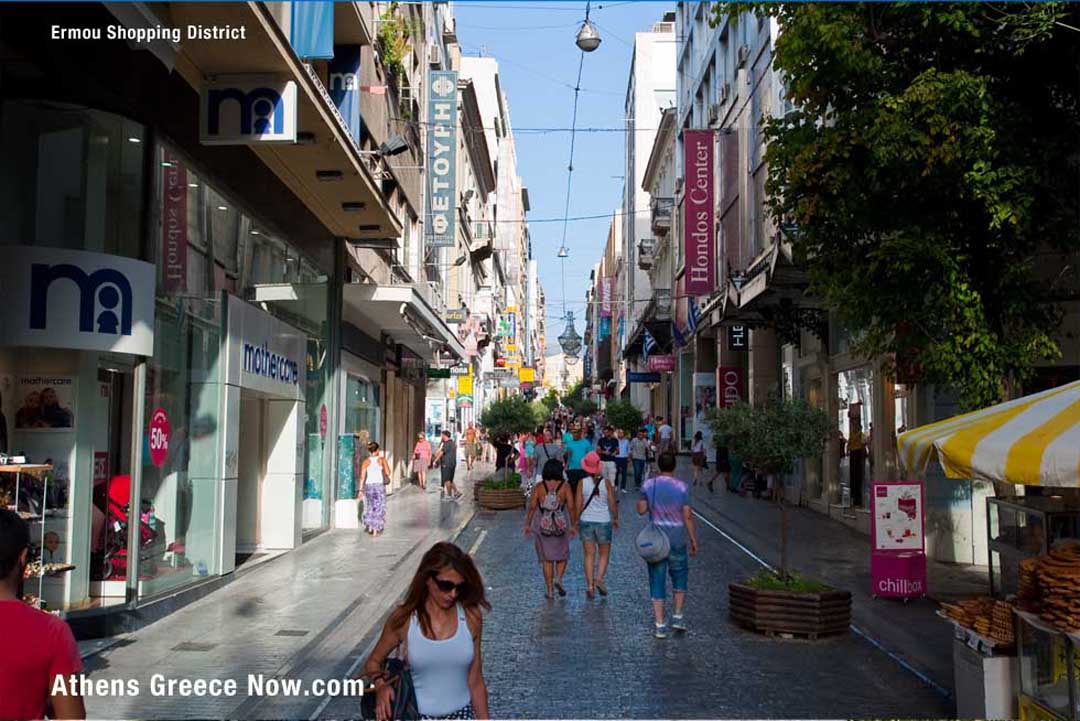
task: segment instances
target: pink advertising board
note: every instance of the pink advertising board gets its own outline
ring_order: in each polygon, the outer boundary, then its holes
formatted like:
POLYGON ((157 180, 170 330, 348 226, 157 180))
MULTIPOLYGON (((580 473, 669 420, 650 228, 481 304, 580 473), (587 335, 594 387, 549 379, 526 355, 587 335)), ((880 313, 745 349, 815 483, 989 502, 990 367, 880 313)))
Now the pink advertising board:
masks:
POLYGON ((676 366, 675 357, 671 355, 648 356, 648 370, 651 372, 673 372, 676 366))
POLYGON ((924 489, 921 481, 904 481, 888 482, 880 481, 871 483, 871 591, 874 596, 905 598, 916 598, 927 594, 927 579, 925 545, 924 489))

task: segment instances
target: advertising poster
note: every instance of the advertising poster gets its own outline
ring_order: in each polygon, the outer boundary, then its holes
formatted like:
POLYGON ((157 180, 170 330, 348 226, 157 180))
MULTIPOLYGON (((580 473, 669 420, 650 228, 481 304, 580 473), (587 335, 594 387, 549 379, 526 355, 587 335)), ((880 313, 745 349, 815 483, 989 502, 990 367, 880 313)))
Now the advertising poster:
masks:
POLYGON ((711 448, 712 429, 708 419, 708 410, 717 406, 716 383, 716 377, 714 373, 693 373, 694 415, 693 431, 702 433, 707 448, 711 448))
POLYGON ((922 487, 919 483, 881 483, 873 485, 873 503, 875 531, 874 536, 875 550, 889 550, 922 551, 924 546, 923 528, 922 487))
POLYGON ((15 430, 32 432, 43 431, 73 431, 75 426, 75 382, 72 376, 19 376, 16 381, 15 400, 17 407, 14 420, 15 430))

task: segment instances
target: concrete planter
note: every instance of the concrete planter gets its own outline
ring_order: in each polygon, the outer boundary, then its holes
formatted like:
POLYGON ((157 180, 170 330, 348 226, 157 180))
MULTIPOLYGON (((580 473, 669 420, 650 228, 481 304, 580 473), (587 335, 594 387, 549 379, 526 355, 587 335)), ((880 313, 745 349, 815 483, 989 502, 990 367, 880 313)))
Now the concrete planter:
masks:
POLYGON ((729 585, 729 612, 731 620, 741 626, 758 632, 772 635, 785 634, 813 639, 824 636, 846 633, 851 621, 851 592, 832 590, 823 592, 807 593, 756 589, 744 584, 734 583, 729 585))
POLYGON ((525 496, 520 489, 506 489, 492 490, 483 488, 480 483, 475 486, 476 501, 481 507, 492 510, 506 510, 520 508, 525 505, 525 496))

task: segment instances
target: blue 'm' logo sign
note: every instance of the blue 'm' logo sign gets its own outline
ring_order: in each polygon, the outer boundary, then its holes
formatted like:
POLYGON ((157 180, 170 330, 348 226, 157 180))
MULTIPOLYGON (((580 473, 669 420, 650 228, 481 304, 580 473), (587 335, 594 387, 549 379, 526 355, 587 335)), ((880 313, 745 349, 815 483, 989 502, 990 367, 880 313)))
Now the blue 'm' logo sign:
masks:
POLYGON ((109 268, 100 269, 88 274, 77 266, 69 264, 54 265, 35 263, 31 265, 29 328, 43 330, 47 328, 49 289, 55 281, 64 279, 73 282, 79 289, 79 303, 78 324, 80 332, 130 336, 132 332, 133 301, 131 285, 126 276, 117 270, 109 268))
POLYGON ((238 103, 240 114, 239 134, 258 135, 270 133, 272 123, 273 133, 280 134, 284 132, 284 104, 281 94, 272 88, 259 87, 246 92, 237 88, 212 88, 208 90, 207 133, 213 135, 220 134, 220 115, 222 105, 229 100, 238 103))

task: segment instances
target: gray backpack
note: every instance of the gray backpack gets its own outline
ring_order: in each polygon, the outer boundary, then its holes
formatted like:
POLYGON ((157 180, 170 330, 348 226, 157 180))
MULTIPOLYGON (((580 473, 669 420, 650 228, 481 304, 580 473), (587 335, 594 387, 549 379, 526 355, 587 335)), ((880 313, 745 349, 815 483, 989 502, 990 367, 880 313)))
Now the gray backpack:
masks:
POLYGON ((640 556, 648 563, 657 563, 666 559, 670 553, 670 540, 665 532, 652 520, 653 508, 653 501, 655 497, 655 482, 654 480, 653 499, 649 501, 649 514, 650 520, 638 534, 636 540, 637 549, 640 556))

